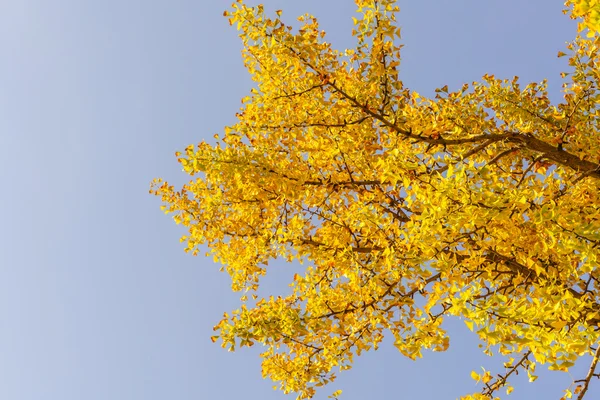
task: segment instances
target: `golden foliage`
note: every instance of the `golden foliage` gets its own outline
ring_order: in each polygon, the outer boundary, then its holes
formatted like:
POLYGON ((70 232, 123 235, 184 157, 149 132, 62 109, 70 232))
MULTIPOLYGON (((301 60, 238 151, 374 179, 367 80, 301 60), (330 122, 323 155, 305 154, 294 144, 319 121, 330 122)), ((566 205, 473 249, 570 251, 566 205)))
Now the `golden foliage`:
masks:
POLYGON ((579 25, 579 30, 581 31, 587 28, 588 32, 588 36, 593 37, 596 33, 600 33, 600 0, 569 0, 564 4, 567 6, 573 6, 571 12, 572 18, 579 18, 582 20, 579 25))
POLYGON ((269 18, 261 6, 251 8, 238 1, 226 15, 242 34, 244 63, 257 85, 245 99, 236 124, 227 128, 214 147, 204 142, 177 154, 185 172, 197 177, 179 190, 157 179, 152 191, 163 198, 165 211, 189 229, 186 249, 196 255, 204 244, 232 278, 233 291, 255 292, 271 259, 299 260, 308 266, 293 277, 290 296, 249 300, 215 326, 224 348, 263 344, 263 375, 275 381, 284 392, 297 392, 300 399, 312 397, 316 388, 335 380, 335 371, 351 368, 354 356, 378 347, 384 335, 392 335, 399 353, 414 359, 426 349, 445 351, 450 342, 441 324, 445 317, 460 316, 484 343, 484 352, 504 355, 506 371, 499 375, 487 372, 471 374, 482 386, 481 393, 464 398, 492 399, 502 387, 510 394, 509 378, 521 369, 534 381, 536 364, 566 372, 582 355, 593 354, 591 374, 578 383, 577 395, 585 394, 598 358, 600 311, 599 261, 600 257, 600 110, 598 38, 577 38, 566 49, 572 69, 561 104, 550 104, 545 82, 521 85, 516 78, 506 81, 489 75, 454 92, 443 86, 432 99, 405 88, 398 76, 401 49, 395 16, 398 9, 393 0, 357 0, 358 13, 354 21, 355 49, 333 50, 312 15, 301 16, 302 27, 296 32, 280 19, 281 11, 269 18))

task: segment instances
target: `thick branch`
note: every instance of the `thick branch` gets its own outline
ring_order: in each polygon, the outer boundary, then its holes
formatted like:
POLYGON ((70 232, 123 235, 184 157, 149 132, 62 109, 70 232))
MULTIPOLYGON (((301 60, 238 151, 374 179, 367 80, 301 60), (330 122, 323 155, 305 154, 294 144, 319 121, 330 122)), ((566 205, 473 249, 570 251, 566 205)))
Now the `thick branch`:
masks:
POLYGON ((592 177, 596 179, 600 179, 600 165, 589 161, 580 159, 579 157, 563 150, 557 146, 553 146, 545 142, 530 135, 518 135, 518 137, 512 140, 522 142, 529 149, 543 154, 544 157, 559 164, 570 168, 576 171, 589 174, 592 177))

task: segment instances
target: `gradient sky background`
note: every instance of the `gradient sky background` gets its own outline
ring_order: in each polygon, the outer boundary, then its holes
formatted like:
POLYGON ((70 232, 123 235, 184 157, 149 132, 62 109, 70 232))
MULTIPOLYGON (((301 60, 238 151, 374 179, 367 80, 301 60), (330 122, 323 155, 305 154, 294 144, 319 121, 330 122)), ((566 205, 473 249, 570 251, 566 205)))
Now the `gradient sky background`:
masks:
MULTIPOLYGON (((229 292, 229 280, 209 259, 187 256, 177 238, 184 232, 159 210, 159 199, 147 194, 151 178, 162 177, 177 185, 186 181, 173 153, 221 131, 230 122, 252 84, 241 63, 237 33, 221 15, 230 1, 154 0, 1 0, 0 5, 0 207, 4 210, 0 232, 0 398, 10 400, 292 399, 272 390, 272 382, 261 380, 258 349, 227 353, 209 340, 222 313, 238 306, 238 295, 229 292)), ((447 83, 452 89, 492 72, 500 77, 520 76, 524 82, 549 78, 552 98, 560 97, 560 74, 566 63, 555 56, 574 35, 574 23, 561 14, 562 0, 400 1, 404 47, 401 75, 408 87, 426 95, 447 83)), ((337 388, 345 390, 342 399, 452 399, 477 389, 468 372, 481 366, 498 367, 499 362, 479 354, 476 337, 459 321, 448 324, 453 334, 449 353, 429 353, 416 363, 403 358, 387 340, 380 351, 358 358, 355 366, 315 398, 324 399, 337 388)), ((267 10, 282 8, 289 22, 304 11, 314 13, 336 47, 352 47, 351 18, 354 8, 352 0, 319 0, 285 1, 269 0, 264 2, 267 10)), ((567 374, 546 373, 532 386, 520 375, 513 399, 558 399, 571 380, 567 374)), ((282 293, 294 266, 279 264, 266 279, 263 293, 282 293)), ((599 382, 587 397, 600 398, 599 382)))

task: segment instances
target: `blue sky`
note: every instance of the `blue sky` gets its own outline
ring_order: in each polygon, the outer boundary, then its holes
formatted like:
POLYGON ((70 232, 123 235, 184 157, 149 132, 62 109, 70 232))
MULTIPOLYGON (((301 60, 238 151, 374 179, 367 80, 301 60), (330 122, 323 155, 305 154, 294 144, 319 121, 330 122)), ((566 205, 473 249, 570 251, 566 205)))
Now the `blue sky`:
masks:
MULTIPOLYGON (((184 254, 178 238, 184 232, 160 212, 158 199, 147 194, 150 180, 160 176, 177 185, 186 181, 173 153, 222 131, 230 123, 252 84, 241 63, 237 33, 221 15, 230 1, 154 0, 3 0, 0 9, 0 172, 3 189, 0 204, 4 212, 0 233, 0 398, 15 400, 268 399, 287 398, 261 379, 257 351, 226 352, 211 342, 212 328, 224 312, 238 307, 238 296, 229 292, 229 280, 211 260, 184 254)), ((561 14, 561 1, 536 0, 399 1, 404 47, 401 75, 407 86, 425 95, 446 84, 453 88, 491 72, 500 77, 520 76, 524 82, 549 78, 552 99, 560 97, 560 73, 567 66, 555 56, 574 35, 574 23, 561 14)), ((454 334, 449 353, 429 353, 417 363, 403 358, 387 341, 380 351, 358 358, 355 367, 315 398, 324 400, 334 389, 344 389, 343 399, 388 398, 452 399, 476 389, 468 373, 479 366, 495 367, 499 363, 479 355, 475 336, 458 322, 450 325, 454 334)), ((266 10, 284 9, 284 19, 308 12, 317 16, 330 41, 339 47, 351 47, 352 0, 289 1, 265 0, 266 10)), ((567 374, 544 374, 535 386, 521 378, 513 399, 558 398, 570 379, 567 374)), ((294 266, 278 264, 266 279, 263 293, 282 291, 294 266)), ((588 395, 590 399, 600 396, 597 386, 588 395)))

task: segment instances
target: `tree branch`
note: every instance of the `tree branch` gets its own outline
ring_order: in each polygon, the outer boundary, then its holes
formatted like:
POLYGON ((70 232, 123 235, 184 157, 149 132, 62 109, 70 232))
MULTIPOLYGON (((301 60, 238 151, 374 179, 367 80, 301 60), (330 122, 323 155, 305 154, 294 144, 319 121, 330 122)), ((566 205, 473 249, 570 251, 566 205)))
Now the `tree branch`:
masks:
POLYGON ((586 378, 584 379, 582 389, 577 398, 579 400, 583 399, 588 389, 591 379, 595 374, 595 370, 600 357, 600 346, 598 346, 596 350, 589 369, 586 378))

